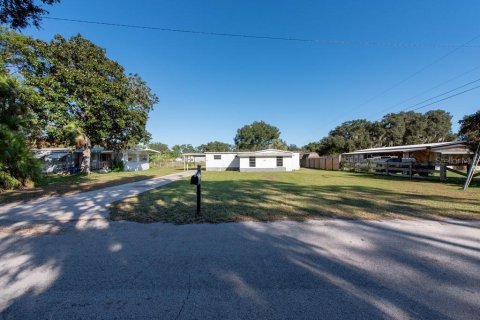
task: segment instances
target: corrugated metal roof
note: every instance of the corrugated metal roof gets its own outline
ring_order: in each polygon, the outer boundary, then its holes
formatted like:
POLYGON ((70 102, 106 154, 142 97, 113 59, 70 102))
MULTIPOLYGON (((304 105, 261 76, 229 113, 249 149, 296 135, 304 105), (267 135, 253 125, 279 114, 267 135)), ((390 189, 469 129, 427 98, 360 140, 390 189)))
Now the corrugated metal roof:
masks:
POLYGON ((374 148, 359 150, 352 152, 348 153, 344 153, 344 155, 369 154, 381 153, 396 152, 409 152, 423 150, 432 149, 432 151, 443 148, 455 146, 467 148, 464 142, 458 141, 454 141, 452 142, 446 142, 423 144, 412 145, 396 146, 390 147, 374 148))

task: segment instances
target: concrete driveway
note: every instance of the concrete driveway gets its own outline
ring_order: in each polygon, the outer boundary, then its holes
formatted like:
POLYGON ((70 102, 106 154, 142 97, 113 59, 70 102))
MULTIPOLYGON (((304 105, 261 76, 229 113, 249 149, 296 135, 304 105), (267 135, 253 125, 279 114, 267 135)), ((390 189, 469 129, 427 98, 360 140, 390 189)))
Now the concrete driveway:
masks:
POLYGON ((97 190, 70 195, 41 198, 31 201, 25 201, 7 204, 0 207, 0 227, 9 225, 14 226, 43 222, 54 222, 81 221, 85 223, 89 221, 98 219, 102 220, 108 216, 109 212, 108 206, 112 202, 144 192, 151 189, 157 188, 186 177, 192 175, 194 171, 185 171, 160 177, 105 188, 97 190))
POLYGON ((300 223, 295 222, 208 224, 178 226, 158 223, 145 225, 128 222, 112 222, 98 219, 86 224, 79 221, 38 223, 34 227, 0 232, 0 318, 11 319, 314 319, 478 319, 480 314, 480 224, 471 222, 451 221, 389 221, 385 222, 329 220, 300 223))

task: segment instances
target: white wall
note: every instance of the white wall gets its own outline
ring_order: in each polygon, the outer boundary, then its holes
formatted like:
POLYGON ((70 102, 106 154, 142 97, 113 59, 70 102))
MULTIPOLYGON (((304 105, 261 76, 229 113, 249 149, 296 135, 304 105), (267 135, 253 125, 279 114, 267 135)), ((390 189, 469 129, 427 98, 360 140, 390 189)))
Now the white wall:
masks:
POLYGON ((237 158, 235 153, 220 153, 212 154, 208 153, 206 156, 206 171, 215 171, 234 170, 238 170, 240 165, 239 162, 239 158, 237 158), (220 155, 222 159, 218 160, 214 159, 214 155, 220 155))
POLYGON ((300 168, 300 154, 296 152, 295 151, 292 155, 291 162, 291 170, 299 170, 300 168))
POLYGON ((249 157, 240 158, 240 171, 291 171, 299 169, 299 154, 297 153, 289 157, 283 157, 283 167, 277 167, 277 156, 267 157, 256 157, 256 167, 249 167, 249 157))
POLYGON ((283 157, 283 167, 277 167, 276 156, 264 156, 268 151, 264 151, 262 152, 263 157, 256 157, 256 167, 252 168, 249 167, 249 157, 244 157, 240 158, 236 156, 238 154, 232 153, 206 153, 206 170, 209 171, 237 170, 244 171, 291 171, 300 169, 299 153, 292 153, 292 157, 283 157), (215 155, 221 155, 221 159, 217 160, 213 159, 215 155))
POLYGON ((149 155, 141 152, 129 151, 123 153, 124 171, 139 171, 148 170, 149 168, 149 155))

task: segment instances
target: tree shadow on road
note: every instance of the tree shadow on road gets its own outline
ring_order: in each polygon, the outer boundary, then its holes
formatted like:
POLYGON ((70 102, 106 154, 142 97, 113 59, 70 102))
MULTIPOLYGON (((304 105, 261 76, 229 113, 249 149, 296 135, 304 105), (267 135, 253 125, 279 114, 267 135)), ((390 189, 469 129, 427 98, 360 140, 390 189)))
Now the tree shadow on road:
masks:
POLYGON ((478 245, 479 237, 463 226, 451 226, 450 231, 436 229, 437 222, 431 222, 422 228, 402 228, 398 225, 368 221, 326 220, 312 223, 283 222, 279 223, 203 224, 179 226, 168 224, 140 224, 125 222, 54 223, 37 232, 28 232, 27 228, 0 233, 0 283, 3 291, 0 306, 1 315, 6 319, 51 318, 212 318, 391 318, 472 319, 479 314, 478 292, 480 277, 475 270, 480 263, 478 245), (469 234, 472 238, 461 242, 455 238, 457 234, 469 234))

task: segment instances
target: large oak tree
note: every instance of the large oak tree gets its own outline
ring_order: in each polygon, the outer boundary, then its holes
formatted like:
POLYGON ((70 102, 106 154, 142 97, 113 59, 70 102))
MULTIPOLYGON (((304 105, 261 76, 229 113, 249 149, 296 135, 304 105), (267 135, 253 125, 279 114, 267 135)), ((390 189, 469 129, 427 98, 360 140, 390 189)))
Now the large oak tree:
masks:
MULTIPOLYGON (((34 39, 6 31, 0 45, 3 50, 2 57, 21 74, 25 85, 34 88, 42 107, 35 110, 37 129, 32 132, 29 140, 38 146, 57 145, 62 141, 71 141, 66 136, 68 126, 78 127, 93 145, 115 150, 120 150, 141 142, 148 142, 150 135, 145 128, 149 113, 158 99, 137 74, 126 74, 124 68, 118 63, 108 58, 105 50, 79 35, 66 39, 58 35, 50 42, 34 39)), ((89 148, 89 144, 84 144, 85 148, 89 148)))
POLYGON ((235 144, 239 150, 247 150, 251 151, 274 147, 274 145, 279 145, 280 135, 280 130, 276 127, 269 124, 263 121, 256 121, 251 124, 243 126, 244 127, 238 129, 235 138, 234 137, 235 144))

